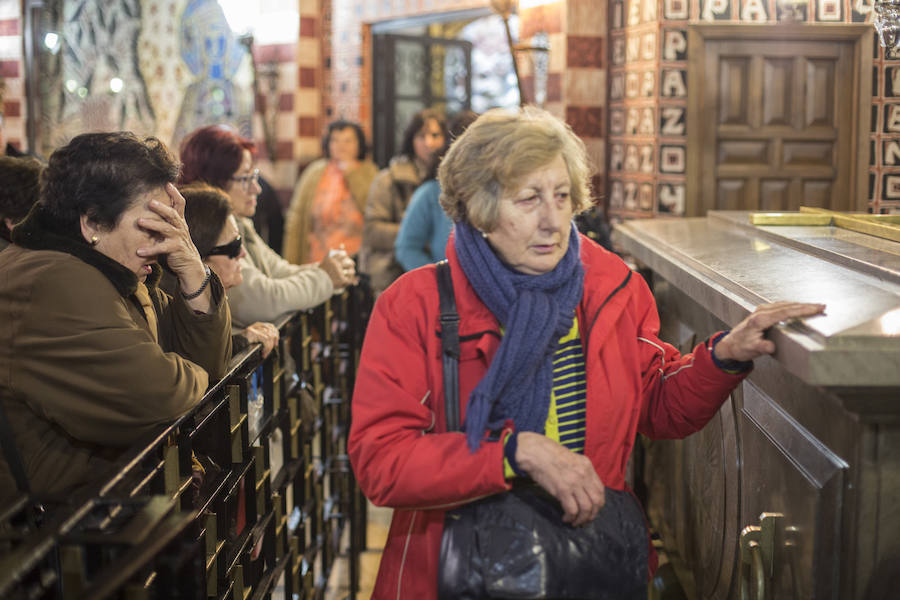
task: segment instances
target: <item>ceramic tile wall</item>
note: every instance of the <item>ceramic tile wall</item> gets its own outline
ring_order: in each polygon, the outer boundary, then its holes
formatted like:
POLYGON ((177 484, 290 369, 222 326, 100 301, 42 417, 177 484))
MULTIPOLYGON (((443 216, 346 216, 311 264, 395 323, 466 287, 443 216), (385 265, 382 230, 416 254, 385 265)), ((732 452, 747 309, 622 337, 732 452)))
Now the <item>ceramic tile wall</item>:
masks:
MULTIPOLYGON (((621 217, 663 214, 683 214, 685 198, 687 76, 687 24, 696 21, 757 22, 773 23, 782 19, 781 7, 773 0, 610 0, 609 5, 609 34, 610 42, 608 167, 610 206, 613 213, 621 217)), ((900 53, 886 54, 876 43, 873 47, 873 102, 870 139, 869 207, 872 212, 900 212, 900 53)), ((811 0, 800 8, 805 20, 812 22, 872 22, 872 2, 852 0, 811 0)))
POLYGON ((0 0, 0 76, 3 82, 3 88, 0 92, 1 109, 4 117, 4 130, 7 141, 20 149, 24 149, 26 137, 24 100, 25 96, 23 72, 23 53, 21 33, 21 10, 19 0, 0 0))
POLYGON ((608 68, 607 12, 604 3, 590 0, 567 0, 566 5, 566 23, 565 27, 566 41, 565 63, 560 75, 563 79, 562 86, 565 91, 566 120, 583 139, 595 169, 593 184, 595 198, 604 202, 606 169, 607 101, 606 87, 608 68))
MULTIPOLYGON (((275 18, 299 19, 299 24, 285 23, 274 36, 261 29, 255 34, 254 59, 261 72, 275 73, 274 88, 263 75, 260 82, 262 93, 256 97, 256 107, 265 107, 268 121, 275 135, 274 155, 271 159, 261 150, 261 167, 284 199, 288 197, 296 179, 297 165, 318 156, 321 130, 323 66, 322 15, 322 0, 265 0, 260 3, 260 24, 275 18), (297 29, 299 34, 285 34, 297 29)), ((185 69, 178 60, 177 39, 172 32, 186 4, 185 0, 142 0, 143 29, 140 41, 141 66, 156 117, 154 134, 165 140, 170 140, 187 81, 185 69)), ((6 84, 3 106, 6 134, 14 145, 25 146, 25 94, 24 90, 20 0, 0 0, 0 73, 6 84)), ((257 112, 254 116, 253 134, 260 149, 264 149, 261 115, 257 112)))

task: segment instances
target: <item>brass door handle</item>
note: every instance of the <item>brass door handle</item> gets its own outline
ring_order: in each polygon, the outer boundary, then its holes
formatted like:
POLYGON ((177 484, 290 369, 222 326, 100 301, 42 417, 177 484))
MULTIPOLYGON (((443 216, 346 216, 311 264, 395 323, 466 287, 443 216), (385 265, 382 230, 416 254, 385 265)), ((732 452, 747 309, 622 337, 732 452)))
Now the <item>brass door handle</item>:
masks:
POLYGON ((766 578, 762 547, 760 543, 761 537, 761 528, 757 526, 746 526, 742 532, 740 538, 741 560, 741 587, 740 594, 741 600, 750 600, 754 598, 758 600, 765 600, 766 596, 765 590, 766 578), (756 580, 756 596, 751 596, 750 584, 751 578, 756 580), (746 578, 744 574, 744 570, 748 571, 746 578))
POLYGON ((798 571, 799 567, 798 545, 799 531, 797 527, 789 526, 785 528, 785 539, 784 546, 787 557, 787 562, 791 572, 792 597, 796 600, 803 598, 800 576, 798 571))
POLYGON ((766 576, 763 562, 762 549, 761 545, 753 540, 748 543, 752 559, 752 572, 756 580, 756 596, 757 600, 765 600, 766 596, 766 576))
POLYGON ((776 550, 781 544, 783 515, 779 513, 764 512, 759 516, 760 525, 750 525, 741 530, 740 541, 741 571, 740 594, 741 600, 751 600, 750 581, 755 579, 756 589, 753 597, 757 600, 765 600, 767 582, 776 576, 776 550))

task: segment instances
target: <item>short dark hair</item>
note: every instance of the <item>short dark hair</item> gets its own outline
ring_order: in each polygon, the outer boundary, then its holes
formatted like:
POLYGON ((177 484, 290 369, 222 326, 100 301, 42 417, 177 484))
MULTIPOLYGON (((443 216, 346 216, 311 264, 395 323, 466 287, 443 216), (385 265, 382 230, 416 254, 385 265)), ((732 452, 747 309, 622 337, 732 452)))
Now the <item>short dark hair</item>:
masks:
POLYGON ((27 157, 22 158, 0 155, 0 237, 9 241, 9 231, 2 221, 7 218, 17 223, 25 217, 33 205, 38 201, 40 186, 40 176, 43 169, 42 163, 35 158, 27 157))
POLYGON ((342 131, 349 128, 354 130, 358 143, 358 148, 357 159, 362 160, 366 158, 368 150, 365 134, 360 124, 350 121, 341 119, 330 123, 322 140, 323 155, 327 158, 331 158, 329 147, 332 136, 334 132, 342 131))
POLYGON ((416 156, 414 146, 414 140, 416 135, 428 122, 433 120, 438 123, 443 134, 446 140, 448 135, 445 117, 439 111, 432 109, 425 109, 415 114, 411 119, 404 130, 401 149, 401 153, 407 156, 410 160, 414 160, 416 156))
POLYGON ((225 191, 201 182, 194 182, 179 189, 185 200, 185 209, 184 216, 188 226, 192 240, 202 258, 206 258, 210 250, 215 247, 231 211, 229 197, 225 191))
POLYGON ((187 184, 198 180, 226 190, 230 180, 240 167, 244 150, 255 153, 255 144, 250 140, 241 136, 233 127, 226 125, 212 125, 197 129, 186 137, 180 148, 180 154, 183 165, 183 169, 180 183, 187 184))
POLYGON ((53 152, 42 176, 40 200, 43 211, 49 218, 49 225, 59 233, 82 240, 80 221, 82 215, 101 228, 108 230, 115 228, 121 216, 139 196, 153 189, 177 181, 180 165, 162 141, 154 137, 141 139, 131 132, 109 132, 78 135, 67 144, 53 152))

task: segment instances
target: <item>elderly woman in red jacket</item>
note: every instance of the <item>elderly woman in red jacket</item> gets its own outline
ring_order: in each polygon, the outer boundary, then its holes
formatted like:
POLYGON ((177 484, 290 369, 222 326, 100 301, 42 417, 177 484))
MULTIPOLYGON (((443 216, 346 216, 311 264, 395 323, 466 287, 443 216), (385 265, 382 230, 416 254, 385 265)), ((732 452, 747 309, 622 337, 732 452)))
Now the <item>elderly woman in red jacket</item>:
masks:
MULTIPOLYGON (((372 314, 363 349, 354 394, 349 453, 362 490, 374 503, 395 508, 373 598, 436 598, 445 509, 509 491, 518 482, 529 480, 560 502, 562 522, 576 527, 592 522, 604 504, 607 490, 625 490, 625 467, 638 431, 653 437, 684 437, 702 428, 749 370, 755 357, 775 351, 763 331, 781 320, 821 313, 823 305, 785 302, 762 306, 729 332, 719 332, 686 356, 658 338, 659 321, 651 290, 619 258, 576 232, 572 216, 589 206, 588 167, 583 143, 560 121, 538 108, 513 113, 497 110, 483 114, 453 145, 440 166, 441 204, 456 225, 446 248, 459 316, 459 406, 464 432, 446 432, 445 401, 443 384, 440 308, 434 265, 407 273, 381 295, 372 314)), ((640 597, 640 589, 629 590, 628 597, 640 597)))

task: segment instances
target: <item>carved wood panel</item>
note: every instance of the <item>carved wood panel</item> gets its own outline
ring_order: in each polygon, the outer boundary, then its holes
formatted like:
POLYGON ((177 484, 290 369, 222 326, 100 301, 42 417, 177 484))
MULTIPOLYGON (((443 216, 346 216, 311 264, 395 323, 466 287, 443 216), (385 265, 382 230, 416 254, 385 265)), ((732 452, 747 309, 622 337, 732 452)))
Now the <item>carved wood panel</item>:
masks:
POLYGON ((774 589, 769 598, 839 598, 839 586, 843 488, 847 463, 836 455, 751 382, 745 381, 743 385, 743 404, 739 418, 742 463, 741 486, 741 526, 758 524, 761 512, 782 512, 784 529, 778 532, 771 577, 774 589))
POLYGON ((871 30, 856 25, 806 25, 799 27, 780 25, 697 25, 689 28, 689 79, 691 92, 688 99, 687 215, 704 215, 708 209, 789 210, 802 205, 844 210, 864 210, 867 202, 868 122, 871 100, 871 30))

